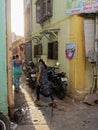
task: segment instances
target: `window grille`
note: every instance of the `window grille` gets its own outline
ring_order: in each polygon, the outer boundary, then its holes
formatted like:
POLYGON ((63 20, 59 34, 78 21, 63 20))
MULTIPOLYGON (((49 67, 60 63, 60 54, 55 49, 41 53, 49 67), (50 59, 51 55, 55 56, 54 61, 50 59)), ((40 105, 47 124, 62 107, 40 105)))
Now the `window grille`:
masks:
POLYGON ((36 3, 36 19, 37 23, 42 23, 48 19, 52 16, 52 0, 38 0, 36 3))

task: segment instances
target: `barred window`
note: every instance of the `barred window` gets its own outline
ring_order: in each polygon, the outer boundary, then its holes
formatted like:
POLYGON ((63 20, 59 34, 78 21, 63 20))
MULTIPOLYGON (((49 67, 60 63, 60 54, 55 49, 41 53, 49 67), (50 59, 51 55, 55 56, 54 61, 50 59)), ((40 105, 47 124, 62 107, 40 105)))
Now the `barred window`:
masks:
POLYGON ((58 42, 57 41, 55 42, 48 43, 48 59, 52 59, 57 60, 58 58, 58 42))
POLYGON ((36 3, 36 19, 37 23, 42 23, 48 19, 52 16, 52 0, 38 0, 36 3))
POLYGON ((42 55, 42 44, 37 44, 39 45, 34 45, 34 57, 36 57, 38 55, 42 55))

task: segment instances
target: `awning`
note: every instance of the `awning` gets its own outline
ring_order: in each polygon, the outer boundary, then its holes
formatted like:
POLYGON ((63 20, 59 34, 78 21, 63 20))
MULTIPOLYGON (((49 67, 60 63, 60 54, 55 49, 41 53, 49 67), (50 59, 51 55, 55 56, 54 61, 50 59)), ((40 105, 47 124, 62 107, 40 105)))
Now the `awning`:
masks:
POLYGON ((21 46, 22 45, 26 44, 32 41, 31 39, 23 42, 21 42, 21 46))
POLYGON ((58 38, 58 33, 60 29, 50 29, 48 30, 44 30, 43 32, 39 33, 44 36, 48 39, 49 39, 49 36, 52 35, 56 38, 58 38))
POLYGON ((34 36, 30 39, 32 40, 36 43, 41 43, 42 39, 44 36, 49 40, 50 40, 50 35, 52 35, 56 38, 58 38, 58 33, 60 29, 47 29, 49 30, 45 30, 41 32, 37 35, 34 36))
POLYGON ((36 43, 38 43, 39 42, 40 44, 43 36, 41 35, 36 35, 38 36, 33 36, 31 39, 36 43))

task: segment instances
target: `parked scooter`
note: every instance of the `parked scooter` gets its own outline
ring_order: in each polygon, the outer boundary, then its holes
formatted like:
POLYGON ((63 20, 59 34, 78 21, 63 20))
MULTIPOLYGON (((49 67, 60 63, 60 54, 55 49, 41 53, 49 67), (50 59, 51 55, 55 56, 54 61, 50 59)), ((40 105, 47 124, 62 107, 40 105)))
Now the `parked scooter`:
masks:
POLYGON ((57 73, 55 71, 56 68, 54 67, 48 67, 48 77, 50 82, 50 86, 52 90, 57 96, 59 99, 63 99, 65 96, 67 92, 67 78, 66 73, 63 72, 57 73))
POLYGON ((29 86, 33 89, 35 89, 36 83, 36 72, 34 63, 31 61, 27 64, 26 69, 26 79, 28 83, 29 86))

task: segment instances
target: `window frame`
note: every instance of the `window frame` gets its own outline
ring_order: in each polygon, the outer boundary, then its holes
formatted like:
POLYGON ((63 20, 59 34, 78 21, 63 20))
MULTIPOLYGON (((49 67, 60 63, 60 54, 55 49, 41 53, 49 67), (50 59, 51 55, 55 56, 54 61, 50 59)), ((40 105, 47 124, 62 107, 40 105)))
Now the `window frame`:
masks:
POLYGON ((53 41, 55 42, 49 42, 48 45, 48 59, 54 60, 58 60, 58 41, 53 41))
POLYGON ((37 44, 39 45, 34 45, 34 57, 39 56, 37 55, 42 55, 42 44, 37 44))

